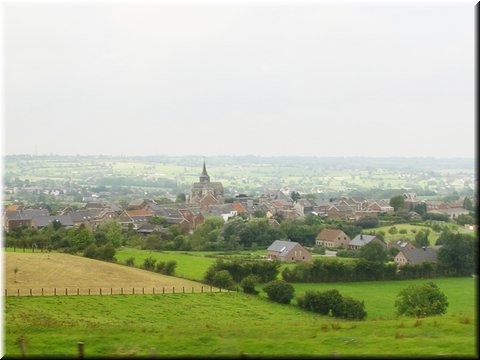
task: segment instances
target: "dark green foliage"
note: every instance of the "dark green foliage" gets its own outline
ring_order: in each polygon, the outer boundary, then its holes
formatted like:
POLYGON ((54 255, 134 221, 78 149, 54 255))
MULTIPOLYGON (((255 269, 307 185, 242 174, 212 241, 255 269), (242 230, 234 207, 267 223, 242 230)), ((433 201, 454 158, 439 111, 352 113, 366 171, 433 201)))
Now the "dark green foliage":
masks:
POLYGON ((283 280, 274 280, 264 285, 263 289, 267 294, 269 299, 276 302, 283 304, 289 304, 294 296, 295 289, 292 285, 283 280))
POLYGON ((398 232, 397 228, 394 226, 393 226, 389 228, 388 233, 392 235, 397 234, 398 232))
POLYGON ((94 259, 102 260, 107 261, 115 261, 115 249, 112 244, 108 244, 98 247, 94 244, 90 244, 84 251, 84 252, 83 256, 94 259))
POLYGON ((128 266, 134 266, 135 259, 134 257, 130 257, 125 260, 125 264, 128 266))
POLYGON ((336 288, 331 290, 323 291, 306 291, 303 297, 297 299, 299 306, 309 311, 316 312, 321 314, 326 315, 330 314, 331 310, 338 304, 342 302, 342 296, 336 288))
POLYGON ((229 261, 225 261, 218 259, 215 263, 210 266, 205 275, 205 283, 211 284, 215 273, 222 270, 227 270, 231 275, 233 280, 238 283, 242 281, 242 279, 250 275, 255 275, 258 277, 258 281, 264 283, 276 279, 279 273, 280 262, 276 261, 243 261, 237 260, 229 261))
POLYGON ((463 276, 470 275, 477 273, 478 257, 478 240, 470 235, 457 233, 458 234, 447 233, 442 241, 443 245, 438 251, 437 255, 439 266, 443 268, 447 274, 455 276, 463 276))
POLYGON ((371 218, 367 217, 354 222, 354 225, 363 229, 372 228, 376 227, 379 225, 379 221, 377 217, 371 218))
POLYGON ((250 275, 246 277, 240 282, 240 285, 245 293, 257 295, 260 292, 255 289, 256 282, 257 284, 259 281, 258 277, 254 275, 250 275))
POLYGON ((233 289, 235 285, 235 283, 232 278, 231 274, 226 270, 222 270, 218 272, 217 272, 213 275, 212 284, 213 285, 220 288, 227 289, 233 289))
POLYGON ((382 263, 386 262, 387 258, 387 254, 385 249, 383 245, 382 245, 377 242, 372 241, 365 245, 359 249, 359 257, 374 263, 382 263))
POLYGON ((363 320, 367 314, 365 310, 365 306, 363 301, 360 301, 347 296, 344 296, 341 302, 335 304, 332 309, 332 316, 337 317, 343 318, 349 320, 363 320))
POLYGON ((395 212, 402 208, 404 205, 404 199, 402 195, 397 195, 392 197, 391 196, 389 203, 394 209, 395 212))
POLYGON ((158 262, 156 265, 156 271, 163 274, 168 275, 173 275, 177 264, 178 263, 174 260, 170 260, 172 261, 162 262, 158 262))
POLYGON ((433 315, 438 315, 446 313, 448 305, 447 297, 440 290, 437 285, 431 282, 429 282, 422 285, 412 285, 400 291, 395 302, 395 306, 399 315, 403 315, 419 317, 423 317, 433 315))
POLYGON ((429 243, 428 236, 430 232, 429 229, 425 230, 423 229, 416 233, 415 240, 415 246, 419 248, 429 246, 429 243))
POLYGON ((142 267, 147 270, 152 270, 152 272, 155 268, 156 259, 152 258, 153 257, 149 257, 144 259, 144 262, 142 267))

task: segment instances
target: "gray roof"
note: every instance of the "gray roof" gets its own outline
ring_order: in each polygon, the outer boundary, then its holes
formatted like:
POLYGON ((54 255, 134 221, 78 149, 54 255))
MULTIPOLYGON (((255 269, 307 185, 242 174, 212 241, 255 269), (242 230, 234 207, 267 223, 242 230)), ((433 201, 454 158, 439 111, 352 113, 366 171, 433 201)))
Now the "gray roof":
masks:
POLYGON ((437 250, 431 247, 426 247, 424 248, 416 248, 410 250, 406 248, 402 249, 401 251, 405 256, 410 263, 415 264, 420 264, 427 261, 432 262, 437 262, 437 250))
POLYGON ((33 217, 42 216, 49 216, 49 213, 47 209, 24 209, 26 210, 14 211, 10 211, 5 213, 7 219, 10 220, 29 220, 35 218, 33 217))
POLYGON ((373 235, 360 234, 350 241, 349 245, 359 246, 363 246, 367 244, 377 237, 373 235))
POLYGON ((267 249, 269 251, 273 251, 281 253, 279 255, 281 256, 285 256, 299 243, 295 242, 279 240, 275 240, 267 249))
POLYGON ((45 226, 51 223, 55 220, 59 221, 63 226, 73 226, 73 224, 72 219, 70 215, 62 215, 58 216, 40 216, 34 217, 33 221, 34 221, 37 227, 40 228, 45 226))

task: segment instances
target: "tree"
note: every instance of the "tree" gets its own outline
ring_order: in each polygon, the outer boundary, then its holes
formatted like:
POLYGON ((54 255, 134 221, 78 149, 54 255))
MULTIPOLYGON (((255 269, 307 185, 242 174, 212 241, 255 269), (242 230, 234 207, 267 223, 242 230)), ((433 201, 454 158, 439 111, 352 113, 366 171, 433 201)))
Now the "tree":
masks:
POLYGON ((467 210, 473 210, 473 204, 470 198, 466 197, 465 196, 463 203, 463 208, 467 210))
POLYGON ((301 197, 300 193, 296 191, 292 191, 290 194, 290 198, 294 201, 296 201, 300 199, 301 197))
POLYGON ((160 225, 166 227, 168 224, 167 219, 163 217, 159 216, 153 216, 149 218, 148 223, 156 225, 160 225))
POLYGON ((359 257, 371 262, 379 264, 382 264, 387 261, 387 255, 386 251, 382 245, 377 242, 370 242, 360 248, 359 253, 359 257))
POLYGON ((181 193, 176 196, 176 201, 174 202, 179 203, 185 203, 186 201, 186 195, 183 193, 181 193))
POLYGON ((257 295, 260 292, 255 289, 255 284, 259 282, 259 278, 255 275, 251 274, 253 275, 248 275, 247 277, 243 278, 240 284, 244 292, 245 293, 257 295))
POLYGON ((437 285, 432 282, 427 283, 422 285, 413 285, 403 289, 399 293, 395 302, 395 306, 397 310, 398 315, 402 315, 419 317, 423 317, 433 315, 445 314, 448 306, 447 298, 443 292, 441 292, 437 285))
POLYGON ((394 209, 395 213, 396 212, 404 206, 404 199, 402 195, 397 195, 392 197, 391 196, 389 203, 394 209))
POLYGON ((214 274, 213 279, 213 285, 220 288, 227 289, 231 289, 234 287, 235 283, 232 277, 228 271, 226 270, 221 270, 214 274))
POLYGON ((14 280, 15 284, 17 282, 16 277, 17 272, 19 271, 18 267, 16 267, 13 269, 14 275, 14 280))
POLYGON ((292 285, 283 280, 274 280, 264 285, 263 289, 267 294, 269 299, 275 302, 285 304, 289 304, 291 300, 294 296, 295 289, 292 285))
POLYGON ((429 242, 428 237, 430 231, 428 229, 426 230, 421 229, 416 235, 415 238, 415 243, 418 248, 429 246, 429 242))
POLYGON ((388 233, 392 235, 397 234, 398 232, 397 228, 394 226, 393 226, 389 228, 388 233))
POLYGON ((442 247, 438 250, 437 257, 439 265, 449 274, 456 276, 462 276, 469 275, 476 273, 477 265, 478 243, 477 239, 467 234, 451 234, 445 236, 442 247))

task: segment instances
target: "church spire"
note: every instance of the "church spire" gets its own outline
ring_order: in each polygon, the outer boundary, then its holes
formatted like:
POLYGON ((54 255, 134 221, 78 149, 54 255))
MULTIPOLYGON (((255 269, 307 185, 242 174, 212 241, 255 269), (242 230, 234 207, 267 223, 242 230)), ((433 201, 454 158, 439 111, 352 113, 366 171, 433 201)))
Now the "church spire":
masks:
POLYGON ((203 170, 201 175, 200 176, 200 182, 210 182, 210 178, 207 172, 206 168, 205 159, 203 165, 203 170))

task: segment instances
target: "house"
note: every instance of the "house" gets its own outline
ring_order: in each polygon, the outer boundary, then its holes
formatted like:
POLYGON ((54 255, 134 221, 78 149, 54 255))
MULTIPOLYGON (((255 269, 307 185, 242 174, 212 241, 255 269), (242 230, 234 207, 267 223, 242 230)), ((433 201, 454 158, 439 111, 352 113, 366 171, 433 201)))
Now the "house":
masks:
POLYGON ((459 215, 468 215, 469 213, 469 211, 463 208, 457 208, 459 207, 455 208, 452 208, 435 210, 431 211, 431 213, 444 214, 449 215, 447 216, 451 219, 455 219, 458 218, 459 215))
POLYGON ((404 209, 408 210, 412 210, 420 201, 417 199, 416 194, 417 193, 403 193, 404 203, 404 209))
POLYGON ((347 248, 351 240, 342 230, 336 229, 322 229, 316 238, 316 245, 320 246, 331 247, 342 247, 347 248))
POLYGON ((312 262, 312 256, 303 246, 296 242, 287 241, 279 240, 275 240, 267 249, 267 256, 269 259, 282 261, 283 262, 292 262, 299 261, 312 262))
POLYGON ((348 205, 337 205, 331 204, 327 211, 327 214, 329 218, 333 218, 354 220, 355 218, 355 209, 348 205))
POLYGON ((4 217, 4 228, 6 232, 13 230, 17 228, 26 227, 31 227, 35 225, 32 223, 33 217, 44 216, 49 216, 49 213, 47 209, 25 209, 23 210, 11 211, 5 212, 4 217))
POLYGON ((58 216, 34 216, 32 219, 32 227, 34 227, 38 229, 41 229, 55 221, 59 222, 62 226, 63 227, 68 228, 72 228, 74 225, 71 215, 60 215, 58 216))
POLYGON ((376 242, 380 244, 385 247, 387 246, 385 242, 379 238, 373 235, 358 234, 355 238, 350 241, 349 246, 350 249, 357 249, 371 242, 376 242))
POLYGON ((399 265, 403 265, 407 263, 414 264, 414 265, 423 263, 424 262, 432 262, 437 263, 437 249, 432 247, 424 247, 422 248, 415 248, 411 249, 405 248, 401 249, 394 259, 395 263, 399 265))
POLYGON ((388 248, 394 247, 400 250, 405 249, 409 250, 417 248, 413 245, 413 244, 407 241, 403 240, 393 240, 392 242, 391 240, 387 246, 388 248))

